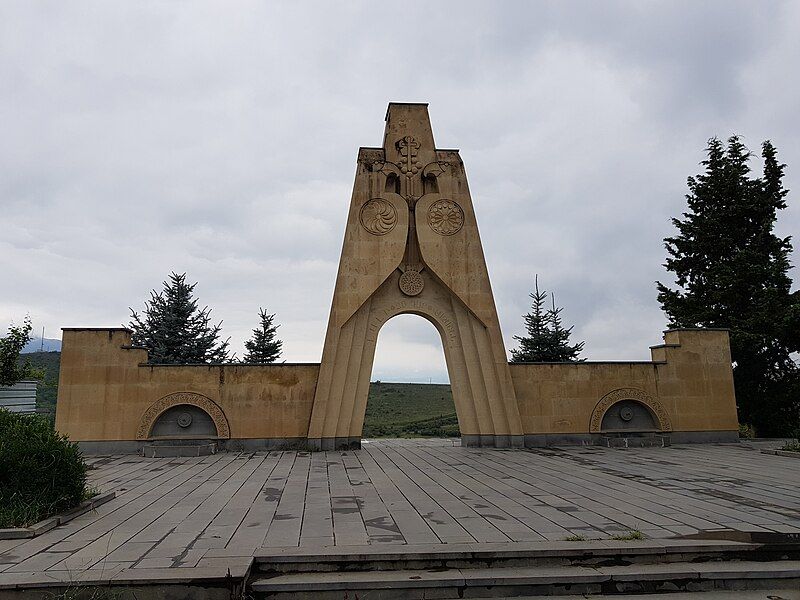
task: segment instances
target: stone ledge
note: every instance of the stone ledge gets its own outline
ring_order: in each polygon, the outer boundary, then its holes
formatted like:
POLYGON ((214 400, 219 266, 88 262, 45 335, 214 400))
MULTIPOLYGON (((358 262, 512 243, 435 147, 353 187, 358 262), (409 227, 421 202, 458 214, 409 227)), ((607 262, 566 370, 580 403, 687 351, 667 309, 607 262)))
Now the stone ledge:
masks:
MULTIPOLYGON (((312 573, 289 574, 266 578, 257 578, 249 588, 258 593, 316 592, 426 588, 470 587, 475 588, 495 587, 499 591, 527 586, 556 586, 607 583, 620 584, 650 582, 661 582, 673 584, 674 589, 691 589, 690 582, 709 581, 724 587, 738 580, 794 580, 800 580, 800 563, 796 561, 782 561, 767 563, 751 561, 738 561, 729 563, 679 563, 625 566, 569 567, 520 567, 471 569, 467 568, 447 569, 435 572, 420 570, 312 573)), ((615 592, 625 591, 615 585, 615 592)))
POLYGON ((190 457, 196 457, 214 455, 217 451, 217 443, 213 442, 194 444, 183 444, 178 440, 173 440, 174 444, 159 444, 153 443, 143 445, 142 455, 146 458, 190 457))
POLYGON ((115 497, 115 491, 100 494, 82 502, 76 507, 58 515, 53 516, 32 525, 28 527, 0 529, 0 540, 19 539, 33 538, 46 532, 60 525, 67 523, 77 517, 84 514, 109 501, 115 497))
POLYGON ((764 454, 789 457, 796 458, 800 458, 800 452, 796 451, 788 451, 776 449, 777 450, 767 449, 762 449, 760 453, 764 454))
POLYGON ((286 547, 264 547, 244 550, 214 549, 208 551, 210 556, 252 555, 259 564, 334 562, 426 560, 541 558, 570 556, 601 557, 625 555, 667 555, 676 554, 755 551, 762 548, 762 544, 727 540, 681 539, 664 539, 655 540, 587 540, 578 542, 558 541, 438 544, 428 544, 387 547, 371 546, 286 547))

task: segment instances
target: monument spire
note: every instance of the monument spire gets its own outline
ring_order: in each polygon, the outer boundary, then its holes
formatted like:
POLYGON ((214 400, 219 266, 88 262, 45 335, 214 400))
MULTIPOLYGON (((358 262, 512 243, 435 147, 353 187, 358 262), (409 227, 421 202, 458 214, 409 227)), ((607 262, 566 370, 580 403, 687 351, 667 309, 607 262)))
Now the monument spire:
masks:
POLYGON ((397 314, 414 313, 430 320, 441 334, 462 436, 468 445, 522 446, 523 440, 521 423, 464 169, 457 150, 436 150, 426 103, 389 103, 382 149, 361 148, 345 237, 309 431, 309 442, 323 448, 341 448, 359 445, 378 331, 385 322, 397 314))

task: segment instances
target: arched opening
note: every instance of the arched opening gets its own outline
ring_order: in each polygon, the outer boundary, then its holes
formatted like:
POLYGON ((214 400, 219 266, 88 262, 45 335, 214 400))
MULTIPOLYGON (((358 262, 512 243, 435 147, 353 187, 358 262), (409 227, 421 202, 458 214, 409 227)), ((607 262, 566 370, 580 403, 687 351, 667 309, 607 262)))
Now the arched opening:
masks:
POLYGON ((159 415, 153 424, 149 438, 154 439, 205 439, 218 437, 217 428, 211 416, 200 407, 187 404, 182 404, 170 407, 159 415))
POLYGON ((439 193, 438 183, 436 178, 433 174, 429 174, 423 177, 423 194, 435 193, 439 193))
POLYGON ((636 432, 655 432, 660 431, 657 418, 645 404, 632 399, 624 399, 618 401, 608 408, 602 418, 600 429, 601 433, 636 432))
MULTIPOLYGON (((396 269, 364 303, 341 324, 334 321, 329 326, 309 428, 309 446, 321 449, 355 448, 360 447, 378 338, 388 320, 399 315, 417 315, 426 319, 437 331, 443 348, 456 411, 462 446, 520 447, 523 443, 522 428, 510 378, 508 363, 496 322, 488 315, 489 326, 425 268, 421 273, 424 285, 422 291, 402 288, 400 269, 396 269)), ((431 195, 420 200, 429 202, 437 196, 431 195)))
POLYGON ((395 437, 460 437, 460 432, 456 408, 454 403, 441 335, 433 324, 423 317, 413 314, 401 314, 392 318, 380 329, 377 340, 362 435, 366 438, 395 437))
POLYGON ((386 179, 385 187, 385 191, 387 192, 400 194, 400 180, 398 176, 394 173, 389 173, 386 179))

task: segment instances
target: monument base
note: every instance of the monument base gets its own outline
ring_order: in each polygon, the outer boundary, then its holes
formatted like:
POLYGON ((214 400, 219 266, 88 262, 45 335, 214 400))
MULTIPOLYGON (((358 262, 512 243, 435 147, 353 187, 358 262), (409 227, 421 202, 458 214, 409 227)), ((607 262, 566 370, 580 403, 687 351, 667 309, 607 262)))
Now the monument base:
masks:
MULTIPOLYGON (((524 439, 525 448, 544 448, 554 446, 574 446, 578 445, 591 446, 609 446, 606 440, 609 438, 608 434, 595 434, 591 433, 581 434, 553 433, 555 434, 525 434, 524 439)), ((663 434, 669 439, 669 444, 718 443, 739 443, 739 431, 723 431, 674 431, 663 434)), ((630 432, 627 436, 633 436, 637 432, 630 432)))
MULTIPOLYGON (((248 452, 282 450, 309 450, 309 445, 306 438, 256 438, 200 440, 201 444, 213 443, 217 452, 248 452)), ((113 440, 79 441, 77 443, 81 451, 86 455, 134 454, 151 456, 147 449, 156 446, 161 448, 182 445, 189 447, 184 444, 179 444, 180 440, 113 440)))
POLYGON ((525 436, 521 435, 483 435, 465 434, 461 436, 462 446, 469 447, 483 447, 506 448, 521 448, 525 446, 525 436))
MULTIPOLYGON (((466 447, 520 448, 525 447, 525 436, 493 435, 472 435, 468 434, 461 436, 461 446, 466 447)), ((338 437, 336 438, 311 438, 307 440, 307 444, 308 448, 315 451, 338 450, 348 450, 361 449, 361 437, 338 437)))
POLYGON ((355 450, 361 448, 361 437, 354 437, 319 438, 309 438, 305 440, 308 448, 313 451, 344 450, 355 450))

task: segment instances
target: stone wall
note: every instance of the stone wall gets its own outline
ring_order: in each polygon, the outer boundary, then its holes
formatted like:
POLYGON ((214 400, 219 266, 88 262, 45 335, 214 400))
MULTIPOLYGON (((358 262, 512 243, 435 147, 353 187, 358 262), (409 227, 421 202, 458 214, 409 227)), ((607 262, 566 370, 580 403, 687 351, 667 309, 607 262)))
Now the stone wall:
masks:
MULTIPOLYGON (((184 406, 190 414, 200 409, 210 416, 223 448, 248 449, 306 446, 320 364, 237 365, 149 365, 146 350, 132 347, 128 329, 64 329, 56 423, 57 429, 82 445, 89 452, 135 452, 151 439, 155 422, 169 414, 171 408, 184 406)), ((672 330, 665 332, 663 345, 652 347, 652 362, 607 362, 510 364, 512 381, 527 446, 573 443, 598 443, 605 412, 622 401, 646 407, 658 431, 669 435, 673 443, 687 441, 735 441, 738 429, 728 338, 724 330, 672 330)))
MULTIPOLYGON (((219 430, 224 444, 232 448, 289 445, 306 439, 319 368, 318 364, 239 365, 235 364, 182 366, 144 364, 148 358, 146 350, 131 347, 130 332, 124 329, 64 329, 56 420, 56 428, 73 440, 83 442, 131 442, 115 445, 121 452, 136 449, 149 437, 148 428, 161 411, 178 404, 193 404, 214 415, 217 406, 222 414, 219 430)), ((94 444, 98 451, 113 448, 107 444, 94 444)), ((94 445, 86 443, 85 448, 92 450, 94 445)))
POLYGON ((673 442, 688 441, 730 441, 738 439, 738 427, 728 334, 725 330, 700 330, 683 329, 665 331, 664 344, 651 348, 652 362, 588 362, 569 364, 511 364, 511 372, 526 438, 526 446, 568 442, 585 443, 601 432, 599 426, 605 411, 618 401, 632 399, 646 405, 660 419, 663 432, 669 432, 673 442))

